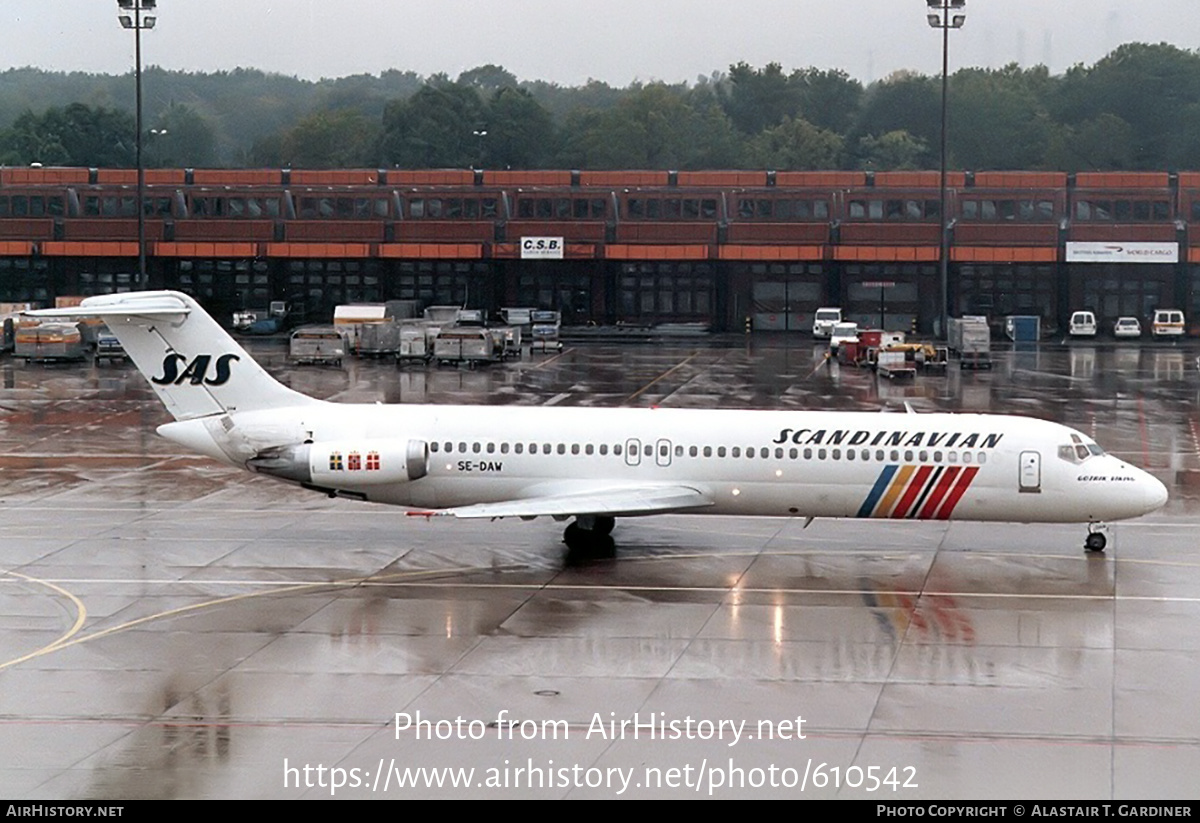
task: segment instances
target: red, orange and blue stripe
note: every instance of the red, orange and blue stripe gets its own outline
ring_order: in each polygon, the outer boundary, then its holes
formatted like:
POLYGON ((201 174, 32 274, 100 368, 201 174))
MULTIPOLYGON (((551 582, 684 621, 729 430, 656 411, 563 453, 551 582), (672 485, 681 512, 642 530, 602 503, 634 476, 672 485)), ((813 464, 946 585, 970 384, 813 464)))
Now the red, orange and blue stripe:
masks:
POLYGON ((858 512, 856 517, 880 517, 919 519, 949 519, 954 509, 971 484, 979 469, 974 466, 889 465, 884 467, 858 512))

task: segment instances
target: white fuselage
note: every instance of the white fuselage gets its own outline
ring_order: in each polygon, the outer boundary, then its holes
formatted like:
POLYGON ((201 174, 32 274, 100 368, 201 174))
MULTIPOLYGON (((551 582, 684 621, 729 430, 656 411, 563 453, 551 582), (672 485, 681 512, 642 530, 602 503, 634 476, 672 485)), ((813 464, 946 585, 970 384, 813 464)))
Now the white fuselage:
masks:
POLYGON ((307 443, 304 485, 331 493, 348 493, 368 500, 423 509, 442 509, 560 495, 599 493, 625 488, 689 487, 711 502, 690 512, 734 515, 938 519, 1032 522, 1089 522, 1136 517, 1161 507, 1167 491, 1156 478, 1100 450, 1071 428, 1038 419, 998 415, 404 405, 398 406, 315 404, 171 423, 159 428, 164 436, 239 467, 263 449, 286 443, 307 443), (413 470, 414 459, 425 460, 420 470, 413 470))

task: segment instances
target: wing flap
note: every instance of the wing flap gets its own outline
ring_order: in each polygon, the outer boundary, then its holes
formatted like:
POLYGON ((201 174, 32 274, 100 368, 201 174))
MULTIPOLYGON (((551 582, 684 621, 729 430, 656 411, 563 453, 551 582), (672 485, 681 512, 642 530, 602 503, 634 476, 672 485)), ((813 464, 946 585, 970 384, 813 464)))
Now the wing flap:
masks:
POLYGON ((439 510, 428 514, 439 516, 452 516, 463 519, 517 517, 594 515, 620 516, 654 514, 681 511, 712 506, 714 501, 697 489, 685 486, 651 486, 647 487, 621 487, 558 495, 544 495, 503 502, 476 504, 439 510))

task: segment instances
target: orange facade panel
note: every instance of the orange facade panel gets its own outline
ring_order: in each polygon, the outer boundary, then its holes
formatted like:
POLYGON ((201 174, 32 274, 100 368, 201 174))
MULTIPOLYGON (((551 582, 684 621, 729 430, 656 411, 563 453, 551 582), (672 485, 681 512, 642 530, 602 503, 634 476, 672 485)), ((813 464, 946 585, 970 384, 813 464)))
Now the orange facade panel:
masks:
MULTIPOLYGON (((889 171, 874 173, 875 187, 900 188, 940 188, 940 175, 938 171, 889 171)), ((947 187, 961 187, 965 185, 966 176, 963 171, 947 172, 947 187)))
POLYGON ((395 237, 396 241, 424 243, 454 243, 473 242, 480 243, 492 241, 495 235, 494 223, 482 221, 414 220, 395 222, 395 237))
POLYGON ((1062 188, 1066 186, 1066 173, 1057 172, 987 171, 989 172, 975 172, 974 182, 975 188, 1062 188))
POLYGON ((570 186, 572 175, 570 171, 545 170, 495 170, 483 172, 483 183, 487 186, 532 187, 561 187, 570 186))
POLYGON ((747 171, 707 171, 693 172, 679 171, 677 178, 678 187, 760 188, 767 186, 767 176, 765 172, 747 171))
POLYGON ((811 244, 828 242, 830 231, 829 223, 781 223, 733 222, 728 225, 727 240, 731 243, 767 243, 779 245, 811 244))
POLYGON ((610 244, 605 249, 605 257, 614 260, 705 260, 709 258, 709 245, 663 245, 641 244, 610 244))
POLYGON ((881 223, 845 223, 840 228, 840 242, 844 244, 864 244, 886 246, 907 244, 940 246, 940 227, 932 223, 881 223))
POLYGON ((664 187, 668 185, 668 172, 664 171, 581 171, 580 176, 580 185, 585 186, 610 187, 617 188, 652 186, 659 186, 664 187))
POLYGON ((951 260, 955 262, 998 263, 1052 263, 1058 261, 1058 248, 1036 247, 957 247, 951 248, 951 260))
POLYGON ((80 257, 125 257, 136 258, 138 254, 138 246, 136 242, 47 241, 40 244, 41 253, 45 256, 80 257))
POLYGON ((669 223, 660 221, 645 221, 643 222, 625 222, 617 226, 616 235, 617 242, 632 243, 712 243, 716 241, 716 226, 714 222, 706 221, 669 223))
POLYGON ((866 172, 850 171, 792 171, 790 172, 776 172, 776 187, 815 188, 831 188, 858 187, 866 185, 866 172))
POLYGON ((957 224, 954 229, 954 241, 956 245, 983 245, 1016 247, 1021 246, 1057 246, 1059 229, 1055 224, 1007 223, 976 223, 965 221, 957 224))
POLYGON ((1166 188, 1170 185, 1169 174, 1165 172, 1081 172, 1076 174, 1075 185, 1078 189, 1099 188, 1166 188))
POLYGON ((465 186, 473 185, 475 177, 474 171, 468 170, 445 169, 439 170, 401 170, 389 169, 388 174, 388 185, 404 185, 419 186, 432 185, 465 186))
POLYGON ((274 224, 271 220, 207 219, 183 219, 175 221, 175 240, 180 241, 212 242, 261 241, 267 242, 274 240, 274 224))
POLYGON ((0 186, 17 185, 70 185, 87 184, 89 180, 89 170, 85 168, 61 167, 51 168, 8 168, 0 169, 0 186))
POLYGON ((391 243, 378 246, 380 258, 400 259, 480 259, 483 255, 483 248, 481 244, 459 243, 391 243))
POLYGON ((262 185, 277 186, 282 184, 282 171, 272 169, 196 169, 193 173, 193 183, 198 186, 257 186, 262 185))
POLYGON ((267 256, 277 258, 361 258, 370 257, 371 246, 365 243, 266 243, 265 247, 267 256))
POLYGON ((602 222, 578 221, 558 221, 512 220, 507 223, 507 237, 512 238, 527 236, 560 236, 569 241, 574 240, 599 243, 604 241, 606 234, 606 225, 602 222))
MULTIPOLYGON (((79 240, 127 240, 136 242, 138 235, 138 227, 137 220, 132 218, 63 218, 63 239, 70 241, 79 240)), ((163 233, 163 220, 145 220, 145 235, 148 240, 162 239, 163 233)))
POLYGON ((8 218, 0 221, 0 239, 27 240, 37 240, 52 239, 54 235, 54 218, 8 218))
POLYGON ((293 185, 336 186, 377 185, 379 177, 378 170, 370 169, 342 169, 338 170, 292 170, 290 178, 293 185))
POLYGON ((825 258, 825 247, 818 245, 786 246, 776 245, 727 245, 719 247, 719 259, 730 261, 819 261, 825 258))
POLYGON ((152 249, 153 256, 164 257, 191 258, 250 258, 258 256, 258 245, 254 243, 173 242, 158 242, 153 244, 152 249))
POLYGON ((34 243, 28 241, 10 240, 0 241, 0 256, 4 256, 8 257, 15 256, 32 256, 34 243))
MULTIPOLYGON (((595 259, 597 255, 597 245, 588 243, 569 243, 565 243, 564 254, 564 259, 595 259)), ((490 257, 494 259, 516 259, 520 257, 520 244, 515 242, 493 244, 490 257)))
POLYGON ((1174 242, 1177 238, 1176 230, 1173 224, 1134 224, 1075 223, 1068 230, 1068 239, 1072 241, 1097 242, 1174 242))
MULTIPOLYGON (((136 169, 97 169, 96 183, 103 185, 137 185, 137 174, 136 169)), ((183 185, 185 181, 185 172, 181 169, 154 169, 145 169, 144 177, 146 185, 183 185)))
POLYGON ((288 241, 297 242, 382 242, 384 238, 384 226, 383 222, 339 220, 296 220, 286 222, 286 237, 288 241))
POLYGON ((936 262, 939 258, 939 248, 896 246, 836 246, 832 248, 834 260, 840 261, 879 262, 936 262))

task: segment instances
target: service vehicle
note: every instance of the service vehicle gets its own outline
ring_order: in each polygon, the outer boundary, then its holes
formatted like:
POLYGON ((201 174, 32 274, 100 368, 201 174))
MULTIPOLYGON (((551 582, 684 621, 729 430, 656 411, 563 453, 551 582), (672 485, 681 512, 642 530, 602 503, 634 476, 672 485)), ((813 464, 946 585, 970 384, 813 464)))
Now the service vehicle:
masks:
POLYGON ((1179 337, 1185 334, 1185 321, 1183 311, 1171 309, 1159 309, 1154 312, 1151 330, 1154 337, 1179 337))
POLYGON ((1094 312, 1083 310, 1073 312, 1069 321, 1068 328, 1068 335, 1075 337, 1095 337, 1097 332, 1097 324, 1094 312))
POLYGON ((829 338, 835 326, 843 320, 842 309, 835 307, 823 307, 816 310, 814 316, 812 333, 815 338, 829 338))

